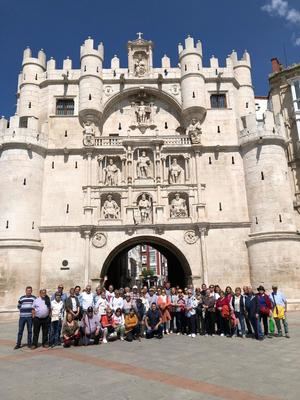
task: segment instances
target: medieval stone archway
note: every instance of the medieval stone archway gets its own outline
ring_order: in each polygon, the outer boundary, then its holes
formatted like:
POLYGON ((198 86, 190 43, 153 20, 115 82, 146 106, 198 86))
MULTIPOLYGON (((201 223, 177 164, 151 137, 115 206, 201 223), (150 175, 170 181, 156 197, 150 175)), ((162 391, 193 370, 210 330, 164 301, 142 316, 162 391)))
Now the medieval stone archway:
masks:
POLYGON ((127 252, 134 247, 138 245, 149 245, 157 250, 166 257, 168 264, 168 279, 173 287, 178 285, 183 287, 192 282, 191 281, 192 271, 186 258, 182 252, 172 243, 164 239, 151 236, 139 236, 123 242, 112 250, 104 262, 101 271, 100 278, 102 282, 105 276, 107 276, 107 280, 106 284, 112 284, 116 287, 125 286, 128 282, 126 281, 127 261, 127 252))

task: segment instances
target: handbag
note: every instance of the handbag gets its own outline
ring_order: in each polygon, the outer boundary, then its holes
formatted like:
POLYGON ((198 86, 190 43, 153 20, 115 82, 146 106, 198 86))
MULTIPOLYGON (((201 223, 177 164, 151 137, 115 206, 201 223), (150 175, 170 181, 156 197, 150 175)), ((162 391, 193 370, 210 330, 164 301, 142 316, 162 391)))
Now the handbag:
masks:
POLYGON ((269 316, 270 314, 270 310, 269 308, 265 306, 261 306, 260 308, 260 312, 262 315, 266 315, 269 316))

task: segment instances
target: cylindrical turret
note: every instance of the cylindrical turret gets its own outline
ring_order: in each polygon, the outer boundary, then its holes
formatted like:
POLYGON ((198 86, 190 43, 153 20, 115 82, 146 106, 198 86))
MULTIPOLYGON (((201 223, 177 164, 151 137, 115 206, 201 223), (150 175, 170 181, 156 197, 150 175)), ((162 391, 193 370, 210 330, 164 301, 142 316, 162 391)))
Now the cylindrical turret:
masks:
POLYGON ((241 60, 238 61, 237 54, 234 50, 230 56, 232 61, 232 65, 235 77, 240 86, 238 92, 238 106, 239 114, 241 117, 248 114, 255 113, 255 101, 254 92, 252 84, 250 54, 246 51, 245 51, 241 60))
POLYGON ((296 231, 295 217, 293 207, 293 198, 288 175, 288 166, 285 152, 286 140, 284 133, 279 124, 279 115, 276 122, 271 112, 267 112, 264 117, 265 126, 257 126, 254 113, 243 117, 243 129, 240 136, 240 141, 244 166, 249 215, 251 226, 249 238, 247 243, 249 255, 251 277, 252 285, 256 288, 258 284, 263 284, 269 289, 275 282, 290 296, 296 297, 300 295, 295 278, 298 266, 298 259, 300 252, 300 237, 296 231))
POLYGON ((30 48, 26 48, 24 52, 22 67, 22 77, 20 81, 19 91, 18 114, 21 117, 33 117, 37 119, 39 118, 39 83, 40 75, 45 71, 46 67, 46 56, 43 50, 40 50, 37 58, 33 58, 30 48))
POLYGON ((193 38, 189 36, 185 41, 185 48, 180 44, 178 48, 179 52, 179 58, 181 69, 181 84, 182 102, 183 116, 186 123, 189 123, 192 118, 195 118, 201 122, 205 117, 206 113, 205 94, 205 81, 202 69, 202 46, 199 40, 195 47, 193 38))
POLYGON ((40 236, 39 228, 41 221, 41 210, 44 156, 32 148, 19 145, 15 148, 4 148, 0 158, 0 183, 1 187, 0 202, 1 215, 0 232, 0 263, 5 269, 5 283, 1 282, 1 287, 11 287, 11 290, 0 291, 1 304, 5 305, 5 309, 15 309, 16 296, 21 295, 27 285, 32 285, 36 294, 39 288, 42 246, 40 236))
POLYGON ((280 126, 275 124, 274 118, 271 112, 265 113, 265 123, 263 127, 259 127, 256 123, 255 114, 249 115, 243 118, 244 128, 242 132, 241 141, 246 183, 249 211, 250 219, 252 223, 250 231, 254 232, 295 231, 295 226, 292 194, 290 184, 288 177, 288 168, 285 150, 286 140, 284 135, 281 131, 280 126))
POLYGON ((98 125, 100 124, 103 110, 102 104, 103 86, 102 70, 103 66, 104 52, 103 44, 100 43, 97 50, 94 49, 94 39, 88 38, 81 47, 81 75, 79 83, 79 114, 80 122, 83 124, 88 121, 92 122, 98 125))

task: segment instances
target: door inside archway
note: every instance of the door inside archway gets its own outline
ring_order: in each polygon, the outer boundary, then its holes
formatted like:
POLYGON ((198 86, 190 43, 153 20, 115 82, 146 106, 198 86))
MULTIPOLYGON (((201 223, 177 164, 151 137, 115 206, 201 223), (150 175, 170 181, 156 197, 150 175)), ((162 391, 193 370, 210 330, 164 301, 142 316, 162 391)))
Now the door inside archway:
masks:
POLYGON ((171 282, 171 286, 177 286, 184 287, 190 282, 191 276, 190 270, 186 260, 179 251, 177 251, 171 246, 149 240, 141 240, 141 241, 126 244, 114 250, 105 262, 102 269, 101 275, 102 279, 106 275, 107 279, 105 283, 105 287, 111 284, 116 288, 131 286, 135 284, 141 286, 145 284, 151 285, 154 282, 160 285, 167 281, 171 282))

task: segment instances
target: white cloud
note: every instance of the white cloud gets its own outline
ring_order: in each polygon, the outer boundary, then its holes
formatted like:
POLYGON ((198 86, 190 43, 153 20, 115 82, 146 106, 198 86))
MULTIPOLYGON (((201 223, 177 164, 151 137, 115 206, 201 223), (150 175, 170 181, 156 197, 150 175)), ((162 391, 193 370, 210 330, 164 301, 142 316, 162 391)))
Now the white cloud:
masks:
POLYGON ((295 24, 300 23, 300 11, 296 10, 296 9, 289 6, 288 1, 282 0, 269 0, 271 1, 260 8, 272 16, 277 16, 283 18, 288 22, 295 23, 295 24))
MULTIPOLYGON (((269 2, 262 6, 261 9, 269 14, 270 16, 283 18, 286 22, 291 23, 296 25, 300 25, 300 11, 294 8, 290 7, 288 1, 284 0, 269 0, 269 2)), ((293 42, 295 46, 300 46, 300 37, 294 34, 292 38, 293 42)))

